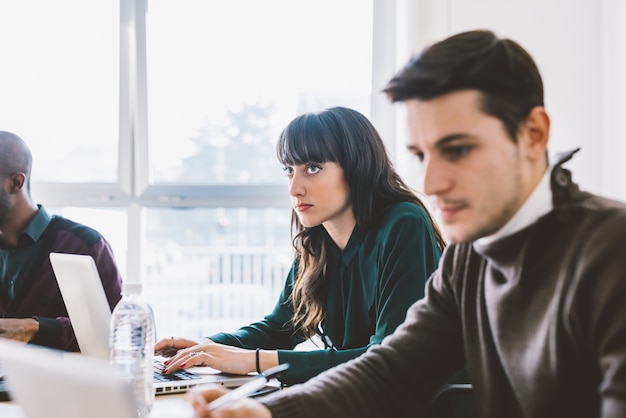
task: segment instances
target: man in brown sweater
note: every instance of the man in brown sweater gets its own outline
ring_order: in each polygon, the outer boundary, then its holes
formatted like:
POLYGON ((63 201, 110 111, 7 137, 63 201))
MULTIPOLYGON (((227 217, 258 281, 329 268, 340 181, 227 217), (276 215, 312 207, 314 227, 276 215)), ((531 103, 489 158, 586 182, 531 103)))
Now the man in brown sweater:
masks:
POLYGON ((202 411, 205 403, 224 393, 218 389, 190 395, 199 416, 218 417, 227 411, 233 417, 386 417, 421 416, 416 412, 428 404, 439 387, 462 366, 468 369, 480 417, 626 417, 626 205, 579 190, 562 164, 576 152, 562 153, 552 162, 546 157, 551 122, 543 105, 543 86, 537 67, 527 52, 512 40, 500 39, 487 30, 457 34, 428 48, 409 62, 384 88, 391 100, 406 104, 410 134, 408 149, 419 159, 423 191, 432 197, 451 244, 443 255, 439 268, 428 282, 426 297, 411 307, 403 324, 391 335, 357 359, 323 373, 305 384, 295 386, 257 401, 248 399, 209 413, 202 411))

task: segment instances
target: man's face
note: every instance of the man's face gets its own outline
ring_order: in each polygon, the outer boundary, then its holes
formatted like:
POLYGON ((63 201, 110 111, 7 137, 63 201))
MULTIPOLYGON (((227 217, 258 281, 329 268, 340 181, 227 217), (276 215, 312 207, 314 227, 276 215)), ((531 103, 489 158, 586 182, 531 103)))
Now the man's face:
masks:
POLYGON ((9 194, 5 188, 5 183, 9 180, 5 179, 2 184, 2 187, 0 187, 0 227, 1 227, 11 207, 11 203, 9 198, 9 194))
POLYGON ((479 107, 480 92, 472 90, 464 90, 451 93, 426 101, 414 99, 406 101, 410 138, 407 147, 420 161, 420 176, 423 183, 423 192, 431 197, 448 240, 452 242, 471 241, 497 232, 515 213, 532 190, 530 166, 525 156, 524 141, 514 142, 506 133, 500 120, 482 112, 479 107))

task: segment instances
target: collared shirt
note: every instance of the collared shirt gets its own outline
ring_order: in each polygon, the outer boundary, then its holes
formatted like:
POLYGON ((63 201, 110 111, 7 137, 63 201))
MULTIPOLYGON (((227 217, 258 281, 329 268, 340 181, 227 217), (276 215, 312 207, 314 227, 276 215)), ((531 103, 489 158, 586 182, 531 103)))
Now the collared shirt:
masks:
POLYGON ((11 302, 14 298, 16 285, 27 277, 32 267, 32 261, 39 252, 40 248, 43 244, 43 240, 40 240, 51 219, 49 215, 41 205, 38 205, 38 210, 21 234, 19 238, 17 248, 0 249, 0 283, 1 291, 5 294, 11 302))
POLYGON ((111 311, 121 297, 121 277, 116 265, 111 247, 98 231, 60 216, 49 216, 41 205, 37 213, 18 238, 18 245, 14 248, 0 250, 0 318, 35 318, 39 323, 39 330, 29 343, 70 351, 78 351, 79 348, 48 257, 50 252, 90 255, 95 261, 111 311))

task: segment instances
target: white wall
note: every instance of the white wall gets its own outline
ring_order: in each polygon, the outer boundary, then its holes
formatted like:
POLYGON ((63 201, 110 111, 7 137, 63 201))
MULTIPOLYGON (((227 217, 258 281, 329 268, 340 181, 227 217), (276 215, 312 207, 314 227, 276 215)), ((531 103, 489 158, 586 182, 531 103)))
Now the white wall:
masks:
POLYGON ((603 128, 603 148, 600 163, 602 171, 602 190, 604 194, 626 201, 626 57, 626 1, 620 0, 603 0, 602 20, 603 27, 602 36, 602 87, 603 97, 602 106, 603 128))
POLYGON ((425 45, 457 32, 474 29, 491 29, 499 36, 512 38, 528 50, 535 60, 543 77, 546 107, 552 119, 551 153, 578 147, 582 149, 568 166, 574 171, 574 178, 582 188, 626 201, 626 164, 622 163, 626 155, 626 85, 623 79, 626 74, 626 30, 623 24, 626 19, 626 0, 405 0, 401 5, 406 10, 402 15, 408 28, 404 44, 399 44, 398 60, 403 61, 411 54, 419 51, 425 45))

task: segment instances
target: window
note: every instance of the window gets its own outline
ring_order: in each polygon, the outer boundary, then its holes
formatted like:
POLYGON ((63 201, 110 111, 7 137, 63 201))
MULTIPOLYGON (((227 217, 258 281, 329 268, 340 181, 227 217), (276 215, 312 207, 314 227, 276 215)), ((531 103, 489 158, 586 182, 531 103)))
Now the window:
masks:
POLYGON ((0 102, 0 129, 14 132, 26 140, 35 152, 36 164, 33 171, 33 181, 78 182, 118 182, 119 46, 119 5, 112 1, 85 2, 80 0, 37 1, 3 3, 0 15, 0 53, 3 58, 0 68, 0 82, 2 98, 0 102))
POLYGON ((0 126, 25 138, 34 153, 33 198, 50 210, 99 229, 112 245, 126 281, 143 281, 145 293, 155 311, 158 338, 173 335, 198 337, 231 330, 260 318, 272 309, 291 265, 290 208, 284 175, 275 157, 274 145, 280 131, 297 114, 338 105, 353 107, 376 119, 381 111, 374 112, 376 100, 384 101, 376 78, 385 80, 392 71, 373 64, 376 53, 385 48, 385 42, 373 47, 373 34, 391 14, 382 0, 242 0, 220 1, 192 0, 93 0, 88 5, 80 0, 31 0, 26 7, 17 1, 0 14, 0 36, 17 42, 0 44, 3 59, 13 64, 0 67, 0 78, 4 99, 0 109, 0 126))
POLYGON ((144 261, 143 276, 162 335, 186 335, 198 337, 222 330, 231 330, 261 318, 273 307, 291 264, 290 212, 283 173, 275 157, 274 144, 282 128, 297 114, 334 105, 352 106, 369 115, 371 88, 372 3, 357 0, 341 1, 270 1, 244 0, 225 2, 150 0, 145 17, 146 135, 138 138, 140 148, 147 149, 144 165, 148 172, 140 189, 144 190, 144 198, 175 203, 186 208, 152 208, 145 211, 146 238, 143 255, 156 262, 144 261), (185 302, 171 304, 171 299, 185 302))
POLYGON ((334 105, 352 106, 369 115, 371 84, 372 2, 357 0, 286 0, 244 0, 213 2, 201 0, 150 0, 146 18, 148 136, 151 180, 157 183, 167 182, 200 184, 223 183, 263 183, 284 184, 284 178, 277 163, 273 146, 282 128, 297 114, 334 105))

